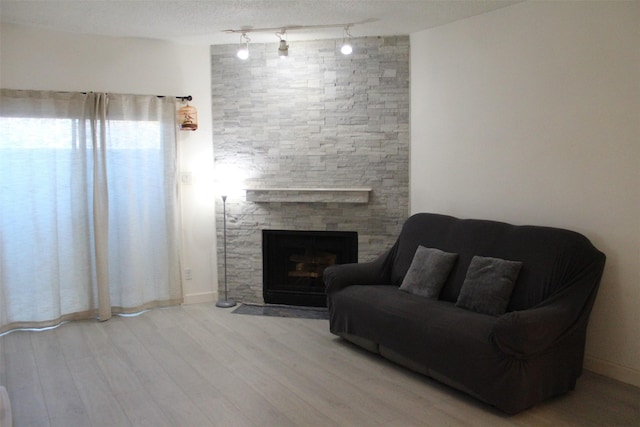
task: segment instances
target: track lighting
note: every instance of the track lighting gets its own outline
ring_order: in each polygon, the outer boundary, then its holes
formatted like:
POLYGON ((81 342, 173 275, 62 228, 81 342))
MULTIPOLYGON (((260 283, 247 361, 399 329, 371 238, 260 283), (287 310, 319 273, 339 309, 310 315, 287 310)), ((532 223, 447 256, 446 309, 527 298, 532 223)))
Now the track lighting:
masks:
POLYGON ((288 57, 288 50, 289 46, 287 43, 285 38, 284 38, 286 34, 286 30, 282 30, 282 32, 276 33, 276 35, 280 40, 278 50, 278 54, 280 58, 284 58, 288 57))
POLYGON ((349 30, 349 25, 348 25, 344 27, 343 44, 341 48, 341 53, 345 55, 350 55, 353 51, 353 49, 350 43, 351 37, 352 37, 349 30))
POLYGON ((242 33, 240 40, 240 46, 237 52, 237 57, 242 60, 245 60, 249 58, 249 54, 248 45, 250 41, 250 38, 245 34, 247 33, 242 33))
POLYGON ((367 19, 362 21, 349 23, 337 24, 305 25, 307 26, 298 25, 282 27, 260 28, 252 28, 232 29, 224 30, 224 32, 234 34, 241 33, 241 45, 237 53, 238 57, 242 59, 247 59, 249 55, 248 50, 248 44, 250 40, 247 36, 247 33, 254 32, 258 33, 265 32, 274 32, 279 39, 278 50, 278 55, 282 58, 288 57, 289 53, 289 46, 286 39, 286 33, 290 31, 313 30, 335 28, 343 28, 343 43, 340 50, 345 55, 349 55, 353 52, 353 48, 351 44, 351 40, 352 36, 350 32, 350 28, 355 25, 360 25, 378 21, 378 19, 367 19))

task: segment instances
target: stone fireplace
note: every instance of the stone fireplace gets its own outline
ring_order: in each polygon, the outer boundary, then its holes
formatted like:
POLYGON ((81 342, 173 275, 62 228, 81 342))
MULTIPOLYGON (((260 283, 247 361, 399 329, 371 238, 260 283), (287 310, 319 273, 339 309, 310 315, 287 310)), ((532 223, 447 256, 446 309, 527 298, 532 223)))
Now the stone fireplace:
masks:
MULTIPOLYGON (((408 213, 409 114, 409 36, 353 38, 354 53, 347 57, 339 52, 341 40, 296 41, 287 60, 281 60, 275 55, 277 44, 250 44, 251 56, 248 61, 240 61, 234 56, 238 45, 211 46, 213 133, 215 167, 236 167, 245 174, 243 196, 227 199, 227 259, 229 296, 243 302, 264 302, 263 278, 262 230, 319 231, 357 232, 358 261, 369 261, 392 245, 408 213)), ((218 197, 216 209, 219 283, 222 283, 222 204, 218 197)))

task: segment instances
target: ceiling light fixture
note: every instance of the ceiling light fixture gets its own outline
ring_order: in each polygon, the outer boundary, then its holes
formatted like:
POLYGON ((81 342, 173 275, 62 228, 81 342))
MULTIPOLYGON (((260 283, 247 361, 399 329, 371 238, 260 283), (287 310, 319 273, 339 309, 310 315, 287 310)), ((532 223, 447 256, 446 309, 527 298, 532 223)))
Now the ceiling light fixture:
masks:
POLYGON ((289 46, 286 41, 285 36, 286 38, 286 29, 284 29, 280 32, 276 32, 276 36, 280 39, 278 50, 278 54, 280 58, 284 58, 288 57, 288 53, 289 46))
POLYGON ((242 60, 245 60, 249 58, 249 52, 248 45, 250 41, 250 38, 245 34, 247 33, 242 33, 241 37, 240 38, 240 46, 237 52, 237 57, 242 60))
POLYGON ((350 43, 351 37, 349 30, 355 25, 360 25, 378 21, 378 19, 369 19, 361 21, 343 24, 333 24, 311 25, 302 26, 298 25, 282 27, 264 28, 254 28, 246 27, 242 29, 229 29, 223 31, 231 34, 238 33, 242 34, 246 39, 240 39, 244 40, 248 47, 249 38, 245 34, 252 33, 258 33, 275 32, 280 40, 278 47, 278 53, 280 57, 284 58, 288 56, 288 46, 285 36, 288 31, 313 30, 318 30, 334 28, 341 28, 344 30, 343 39, 343 45, 340 51, 346 55, 350 54, 353 50, 350 43))
POLYGON ((352 45, 351 45, 350 41, 352 36, 351 35, 349 29, 349 25, 348 25, 344 27, 343 42, 341 49, 341 53, 345 55, 350 55, 353 51, 352 45))

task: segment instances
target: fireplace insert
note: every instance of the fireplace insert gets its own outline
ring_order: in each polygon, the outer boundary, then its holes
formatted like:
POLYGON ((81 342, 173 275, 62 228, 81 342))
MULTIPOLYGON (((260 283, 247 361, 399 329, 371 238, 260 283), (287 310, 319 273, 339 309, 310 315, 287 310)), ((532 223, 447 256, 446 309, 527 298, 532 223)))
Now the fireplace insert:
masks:
POLYGON ((265 303, 323 307, 327 306, 322 275, 325 268, 333 264, 356 263, 358 256, 358 241, 357 232, 322 231, 262 230, 263 252, 263 296, 265 303))

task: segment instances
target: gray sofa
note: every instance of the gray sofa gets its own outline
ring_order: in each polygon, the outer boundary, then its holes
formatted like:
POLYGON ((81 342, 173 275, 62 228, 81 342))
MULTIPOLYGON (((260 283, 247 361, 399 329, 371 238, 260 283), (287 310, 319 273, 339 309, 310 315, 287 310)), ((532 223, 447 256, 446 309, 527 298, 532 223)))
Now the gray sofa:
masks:
POLYGON ((517 226, 488 220, 465 220, 443 215, 422 213, 411 216, 405 223, 395 244, 377 259, 367 263, 334 265, 324 271, 331 332, 393 361, 465 392, 509 414, 520 412, 541 401, 573 389, 582 370, 587 324, 605 264, 605 255, 599 251, 582 235, 568 230, 534 226, 517 226), (450 261, 444 268, 433 263, 444 253, 450 261), (500 269, 503 261, 516 269, 506 273, 500 269), (422 246, 429 256, 418 258, 417 249, 422 246), (434 276, 440 276, 443 283, 431 283, 434 276), (496 298, 496 283, 500 289, 496 298))

